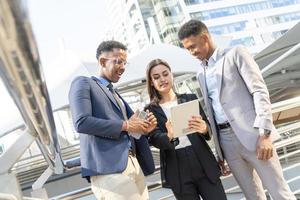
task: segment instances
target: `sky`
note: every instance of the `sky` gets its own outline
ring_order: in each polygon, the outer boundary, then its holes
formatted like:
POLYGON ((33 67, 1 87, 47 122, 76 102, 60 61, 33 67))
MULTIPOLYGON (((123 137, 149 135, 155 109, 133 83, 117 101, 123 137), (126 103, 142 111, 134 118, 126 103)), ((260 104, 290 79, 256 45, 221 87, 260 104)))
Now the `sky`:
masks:
POLYGON ((108 26, 107 19, 108 18, 105 7, 105 0, 89 0, 85 1, 79 0, 28 0, 29 13, 34 33, 37 41, 40 54, 42 60, 42 64, 49 63, 59 55, 62 45, 67 49, 71 49, 81 57, 84 59, 93 59, 94 61, 96 48, 103 38, 106 30, 108 26))
MULTIPOLYGON (((64 66, 56 64, 64 59, 65 52, 72 52, 74 63, 82 61, 92 61, 96 62, 95 53, 97 47, 104 37, 108 27, 105 0, 27 0, 27 6, 32 27, 37 43, 43 69, 47 84, 50 83, 50 89, 55 87, 55 84, 62 80, 64 75, 72 72, 76 66, 72 67, 72 65, 64 66)), ((1 103, 0 106, 1 111, 0 116, 1 121, 0 126, 0 134, 14 127, 16 123, 21 121, 21 117, 12 100, 1 81, 0 82, 1 103)))

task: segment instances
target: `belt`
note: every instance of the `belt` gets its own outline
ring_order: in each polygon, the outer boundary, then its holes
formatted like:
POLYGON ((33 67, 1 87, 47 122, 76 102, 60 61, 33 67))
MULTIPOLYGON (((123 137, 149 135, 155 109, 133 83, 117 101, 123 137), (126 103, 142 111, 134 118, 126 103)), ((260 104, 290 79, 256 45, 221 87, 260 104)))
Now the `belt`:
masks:
POLYGON ((129 149, 128 153, 128 157, 129 156, 135 157, 135 152, 131 149, 129 149))
POLYGON ((227 123, 218 124, 218 127, 219 129, 223 129, 231 127, 230 123, 226 122, 227 123))

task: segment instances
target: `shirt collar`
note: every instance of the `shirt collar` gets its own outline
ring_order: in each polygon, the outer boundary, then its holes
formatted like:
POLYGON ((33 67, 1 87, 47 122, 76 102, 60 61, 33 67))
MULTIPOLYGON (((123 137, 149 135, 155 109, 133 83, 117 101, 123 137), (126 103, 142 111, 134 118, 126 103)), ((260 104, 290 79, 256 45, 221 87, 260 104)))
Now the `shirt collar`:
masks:
POLYGON ((220 48, 216 47, 212 55, 209 59, 209 61, 212 60, 214 62, 218 61, 217 60, 218 53, 219 49, 220 48))
POLYGON ((103 77, 101 76, 97 76, 99 77, 95 77, 100 81, 100 83, 106 87, 110 84, 111 84, 110 81, 109 81, 103 77))
POLYGON ((208 67, 210 66, 214 66, 214 65, 217 61, 218 58, 219 48, 216 48, 213 53, 211 57, 209 58, 207 63, 208 67))
POLYGON ((216 63, 218 55, 219 48, 217 46, 214 51, 210 58, 208 59, 209 60, 205 59, 201 61, 202 65, 207 67, 214 64, 215 63, 216 63))

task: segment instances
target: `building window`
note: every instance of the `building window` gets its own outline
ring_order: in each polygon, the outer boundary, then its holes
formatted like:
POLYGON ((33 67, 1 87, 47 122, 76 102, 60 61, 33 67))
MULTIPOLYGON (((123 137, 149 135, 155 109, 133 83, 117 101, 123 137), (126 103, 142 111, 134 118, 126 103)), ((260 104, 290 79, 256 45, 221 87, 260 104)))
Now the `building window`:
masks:
POLYGON ((129 10, 129 15, 131 19, 132 17, 136 12, 136 6, 134 3, 129 10))
POLYGON ((202 20, 206 20, 228 16, 236 15, 240 14, 253 12, 261 10, 264 10, 272 7, 270 3, 266 2, 257 2, 259 3, 254 3, 241 5, 229 7, 218 9, 209 10, 200 12, 196 12, 191 14, 191 17, 194 18, 202 20))
POLYGON ((254 46, 255 44, 254 38, 252 37, 244 37, 246 38, 242 38, 236 39, 231 41, 230 46, 240 45, 240 44, 244 45, 248 47, 250 46, 254 46))
POLYGON ((277 8, 277 7, 281 7, 289 5, 297 4, 300 3, 300 1, 298 0, 270 0, 270 2, 272 6, 272 7, 277 8))
POLYGON ((205 3, 219 1, 221 0, 184 0, 186 4, 187 5, 191 5, 205 3))
POLYGON ((274 39, 275 40, 282 36, 283 35, 288 31, 286 28, 285 30, 277 31, 272 33, 272 35, 274 39))
POLYGON ((256 23, 257 23, 259 27, 264 27, 262 26, 277 24, 291 21, 298 20, 300 19, 300 12, 295 12, 291 13, 288 13, 280 15, 271 16, 262 18, 256 19, 256 23))
POLYGON ((169 8, 163 8, 164 16, 169 17, 167 16, 172 16, 172 14, 169 8))
POLYGON ((181 7, 179 7, 181 6, 177 4, 176 6, 170 7, 165 7, 163 8, 163 12, 165 17, 175 16, 179 15, 182 11, 181 7))
POLYGON ((232 33, 232 32, 236 32, 244 30, 246 26, 246 21, 242 21, 240 22, 228 24, 217 26, 215 26, 209 27, 209 31, 214 34, 218 35, 232 33))
POLYGON ((160 2, 164 2, 166 0, 153 0, 153 4, 155 5, 160 2))
POLYGON ((136 33, 140 30, 141 24, 139 23, 137 23, 133 25, 134 33, 136 33))
POLYGON ((163 38, 165 38, 170 34, 172 34, 177 33, 178 29, 179 28, 173 27, 171 27, 167 29, 162 33, 163 38))

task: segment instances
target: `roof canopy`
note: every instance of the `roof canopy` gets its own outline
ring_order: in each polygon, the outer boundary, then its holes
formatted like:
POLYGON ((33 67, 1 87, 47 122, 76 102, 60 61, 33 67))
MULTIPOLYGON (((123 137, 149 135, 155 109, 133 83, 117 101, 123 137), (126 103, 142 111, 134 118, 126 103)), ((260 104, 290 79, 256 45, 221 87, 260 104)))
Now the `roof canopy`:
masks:
MULTIPOLYGON (((296 45, 300 42, 300 22, 297 24, 282 36, 274 42, 257 54, 255 57, 256 62, 258 63, 261 69, 265 68, 265 67, 283 54, 296 45)), ((269 73, 274 71, 274 69, 272 69, 272 70, 267 73, 269 73)), ((279 64, 276 68, 277 69, 279 68, 279 64)))
POLYGON ((299 56, 300 52, 300 23, 298 23, 281 37, 259 53, 255 57, 256 62, 258 63, 261 69, 266 82, 270 93, 271 101, 274 102, 280 101, 295 97, 300 95, 300 60, 299 56))
POLYGON ((148 64, 151 60, 159 58, 164 60, 169 63, 174 74, 191 72, 195 74, 200 66, 200 61, 190 55, 188 51, 179 47, 167 44, 155 44, 150 46, 146 49, 136 56, 128 60, 128 64, 125 71, 117 85, 120 86, 124 86, 131 83, 141 80, 145 79, 146 73, 146 69, 148 64))

